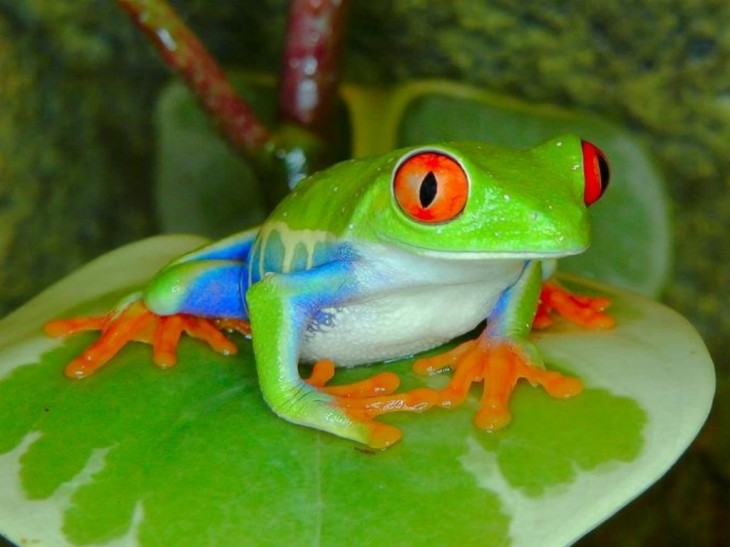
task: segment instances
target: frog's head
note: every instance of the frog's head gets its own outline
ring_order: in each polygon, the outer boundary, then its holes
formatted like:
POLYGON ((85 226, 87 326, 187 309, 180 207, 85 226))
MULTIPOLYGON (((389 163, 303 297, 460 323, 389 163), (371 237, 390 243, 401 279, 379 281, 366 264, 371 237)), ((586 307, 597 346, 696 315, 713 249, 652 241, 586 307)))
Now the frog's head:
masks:
POLYGON ((581 252, 589 245, 589 228, 586 209, 603 194, 609 179, 607 160, 596 146, 572 136, 563 136, 529 150, 514 150, 481 143, 457 143, 411 149, 389 158, 392 168, 389 181, 385 180, 385 172, 377 185, 379 189, 369 200, 366 223, 369 232, 382 241, 408 248, 413 252, 432 255, 459 252, 466 258, 490 256, 536 258, 564 256, 581 252), (390 192, 384 192, 386 181, 390 192))

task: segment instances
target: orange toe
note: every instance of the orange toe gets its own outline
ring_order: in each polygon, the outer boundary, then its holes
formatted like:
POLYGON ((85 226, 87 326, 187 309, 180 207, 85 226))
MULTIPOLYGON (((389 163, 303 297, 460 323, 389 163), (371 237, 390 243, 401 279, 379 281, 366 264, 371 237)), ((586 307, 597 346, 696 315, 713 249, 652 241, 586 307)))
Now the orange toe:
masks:
POLYGON ((101 316, 85 316, 66 319, 60 319, 47 322, 43 327, 44 331, 48 336, 55 337, 63 337, 75 334, 83 331, 96 330, 101 330, 109 319, 105 314, 101 316))
POLYGON ((478 411, 474 419, 476 426, 489 431, 494 431, 504 427, 511 421, 510 400, 518 381, 524 378, 534 386, 541 385, 551 397, 564 398, 575 396, 582 390, 582 383, 578 379, 564 376, 558 372, 546 370, 532 364, 518 345, 509 341, 490 340, 483 335, 479 338, 461 344, 439 356, 418 360, 414 366, 419 372, 443 369, 445 365, 454 371, 448 386, 439 392, 441 396, 440 406, 449 407, 460 405, 466 398, 473 383, 479 382, 483 384, 483 390, 478 411))
POLYGON ((438 391, 426 388, 417 389, 401 393, 396 392, 400 384, 400 378, 395 374, 390 372, 380 373, 361 381, 343 385, 328 386, 326 385, 335 375, 335 364, 329 360, 320 360, 314 365, 310 376, 306 382, 333 397, 333 404, 339 408, 353 421, 365 427, 367 431, 367 444, 373 448, 384 448, 393 444, 401 438, 402 434, 398 428, 374 420, 378 416, 395 412, 420 412, 440 404, 442 397, 438 391))
MULTIPOLYGON (((81 317, 51 321, 44 328, 45 332, 52 336, 65 336, 88 330, 101 330, 100 337, 79 356, 67 365, 64 373, 71 378, 84 378, 94 373, 108 362, 127 344, 132 341, 148 343, 152 345, 154 363, 162 368, 174 366, 177 361, 177 348, 182 332, 205 342, 215 351, 227 355, 236 353, 238 347, 220 331, 215 320, 184 314, 160 316, 148 310, 142 301, 138 300, 121 310, 115 310, 105 315, 90 317, 81 317)), ((247 323, 242 321, 235 324, 235 330, 243 329, 247 323)))
POLYGON ((550 312, 555 312, 573 323, 589 329, 605 329, 613 327, 615 323, 614 319, 604 311, 610 306, 610 300, 603 297, 594 297, 575 295, 554 282, 544 282, 540 295, 540 303, 533 324, 534 328, 544 328, 552 323, 550 312))
POLYGON ((330 360, 325 359, 315 362, 310 377, 304 381, 331 395, 344 398, 364 398, 369 400, 374 397, 392 394, 396 391, 400 384, 400 379, 396 374, 389 372, 381 373, 360 381, 348 384, 331 386, 325 385, 335 376, 335 363, 330 360))

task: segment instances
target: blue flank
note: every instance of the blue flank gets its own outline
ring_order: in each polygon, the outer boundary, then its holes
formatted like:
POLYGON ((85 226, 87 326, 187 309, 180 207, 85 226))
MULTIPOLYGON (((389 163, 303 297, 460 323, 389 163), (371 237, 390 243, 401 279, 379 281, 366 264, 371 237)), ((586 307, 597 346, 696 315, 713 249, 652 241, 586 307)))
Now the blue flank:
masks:
POLYGON ((297 271, 306 269, 307 264, 308 260, 308 255, 306 247, 303 242, 298 242, 295 247, 294 251, 294 255, 290 267, 290 271, 297 271))
POLYGON ((261 280, 266 273, 291 273, 315 269, 325 264, 336 261, 350 261, 355 258, 355 253, 349 245, 337 242, 331 242, 323 241, 315 243, 311 259, 308 252, 306 246, 303 242, 297 242, 291 256, 289 264, 284 263, 286 250, 278 231, 273 230, 265 241, 256 241, 250 261, 247 265, 248 271, 248 281, 245 285, 246 290, 250 285, 261 280), (307 266, 310 259, 312 265, 307 266), (261 249, 265 249, 265 253, 261 249))
POLYGON ((207 294, 212 290, 220 300, 214 306, 217 311, 220 304, 224 310, 234 312, 236 317, 248 319, 248 312, 245 301, 245 295, 251 285, 260 281, 268 274, 285 274, 278 277, 276 284, 295 307, 305 313, 294 319, 300 326, 316 330, 332 326, 334 319, 333 315, 320 310, 344 301, 357 290, 350 269, 359 256, 350 244, 333 241, 320 241, 315 243, 310 255, 306 244, 299 240, 292 251, 287 252, 279 232, 273 229, 266 238, 256 238, 248 260, 237 273, 220 270, 221 279, 207 280, 201 280, 203 284, 208 283, 207 287, 196 287, 193 292, 207 294), (229 291, 236 294, 233 298, 222 298, 215 285, 231 287, 235 275, 239 275, 240 291, 229 291), (234 300, 239 300, 243 305, 236 308, 234 300), (288 256, 289 264, 284 262, 288 256))
MULTIPOLYGON (((265 254, 262 256, 254 257, 254 260, 258 259, 263 261, 263 272, 279 272, 283 271, 285 254, 286 250, 278 231, 272 231, 264 243, 257 248, 265 247, 265 254)), ((255 268, 255 270, 260 270, 260 268, 255 268)))
POLYGON ((333 241, 319 241, 311 246, 311 257, 306 242, 297 241, 293 250, 286 249, 280 233, 272 229, 265 240, 251 230, 184 255, 164 268, 146 287, 143 298, 151 310, 162 315, 183 313, 206 317, 221 317, 249 319, 246 295, 251 285, 262 280, 268 274, 279 274, 269 281, 281 297, 297 310, 291 318, 301 326, 310 325, 315 329, 332 326, 335 317, 320 310, 336 306, 350 297, 357 289, 351 270, 359 255, 350 244, 333 241))

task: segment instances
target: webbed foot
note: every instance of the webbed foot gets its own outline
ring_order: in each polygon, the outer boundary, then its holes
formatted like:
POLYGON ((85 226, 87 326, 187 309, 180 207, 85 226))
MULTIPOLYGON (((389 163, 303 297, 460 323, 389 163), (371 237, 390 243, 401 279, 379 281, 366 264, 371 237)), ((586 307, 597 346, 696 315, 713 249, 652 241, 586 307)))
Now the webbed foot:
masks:
POLYGON ((553 323, 551 312, 555 312, 573 323, 589 329, 605 329, 613 327, 615 323, 614 319, 609 315, 605 311, 610 304, 610 300, 603 297, 594 297, 575 295, 553 281, 543 282, 538 306, 533 323, 533 328, 540 329, 548 327, 553 323))
POLYGON ((311 376, 305 382, 332 398, 330 403, 335 412, 343 412, 344 422, 350 422, 350 430, 346 435, 340 432, 336 434, 362 442, 372 448, 381 449, 396 443, 402 436, 402 432, 396 427, 378 422, 374 418, 381 415, 394 412, 421 412, 440 403, 439 393, 429 388, 418 389, 402 393, 395 393, 401 381, 396 374, 388 372, 377 374, 370 378, 350 384, 330 386, 325 385, 334 377, 335 370, 334 363, 328 360, 321 360, 314 365, 311 376))
POLYGON ((519 379, 526 379, 534 386, 541 385, 551 397, 563 399, 574 396, 582 391, 582 383, 576 378, 567 377, 555 371, 550 371, 534 364, 526 348, 515 342, 490 339, 483 335, 476 339, 465 342, 440 355, 417 360, 413 369, 420 374, 432 374, 447 369, 455 371, 448 386, 439 392, 441 399, 439 403, 441 407, 452 407, 461 404, 466 398, 472 383, 481 381, 484 385, 480 405, 474 420, 477 426, 488 431, 494 431, 504 427, 512 420, 508 402, 519 379))
POLYGON ((222 320, 220 324, 215 320, 184 314, 161 316, 149 311, 141 300, 135 300, 128 305, 104 315, 55 320, 46 324, 44 329, 47 334, 54 337, 63 337, 89 330, 100 330, 101 334, 98 340, 91 345, 79 356, 66 366, 65 373, 69 378, 84 378, 94 373, 108 362, 127 344, 132 341, 144 342, 152 345, 153 362, 161 368, 169 368, 177 363, 177 347, 180 337, 183 332, 194 338, 204 341, 215 351, 222 354, 236 354, 237 346, 221 332, 220 328, 237 330, 246 333, 246 325, 241 322, 231 324, 229 320, 222 320))

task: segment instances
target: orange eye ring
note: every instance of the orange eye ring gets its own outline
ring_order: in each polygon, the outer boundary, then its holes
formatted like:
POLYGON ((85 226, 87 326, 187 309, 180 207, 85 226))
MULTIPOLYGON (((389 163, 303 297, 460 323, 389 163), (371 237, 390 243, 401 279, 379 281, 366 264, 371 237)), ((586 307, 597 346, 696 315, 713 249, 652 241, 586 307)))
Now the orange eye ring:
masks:
POLYGON ((608 160, 602 151, 590 142, 583 140, 582 143, 584 178, 584 201, 586 206, 589 206, 597 201, 603 194, 609 185, 610 177, 610 170, 608 160))
POLYGON ((448 222, 457 217, 465 208, 469 192, 469 182, 465 170, 457 160, 442 152, 430 150, 424 150, 405 157, 394 170, 392 185, 394 198, 401 210, 411 219, 423 223, 431 224, 448 222))

